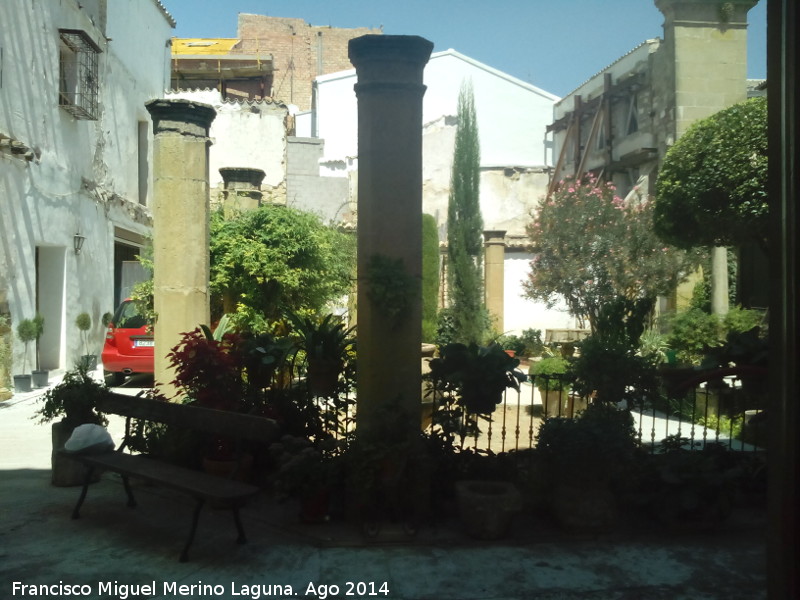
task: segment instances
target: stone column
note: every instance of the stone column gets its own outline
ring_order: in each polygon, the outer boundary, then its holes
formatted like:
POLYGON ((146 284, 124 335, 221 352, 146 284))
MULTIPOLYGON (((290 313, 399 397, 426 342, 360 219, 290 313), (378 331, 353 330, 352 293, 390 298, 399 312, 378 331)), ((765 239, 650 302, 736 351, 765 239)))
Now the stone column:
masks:
MULTIPOLYGON (((676 140, 696 121, 746 99, 747 29, 747 12, 757 4, 757 0, 655 0, 656 7, 664 14, 664 49, 667 87, 665 91, 669 102, 675 107, 672 128, 666 138, 676 140)), ((712 309, 715 314, 724 315, 728 310, 727 254, 725 248, 714 248, 712 252, 712 309)))
POLYGON ((421 316, 422 128, 423 71, 433 47, 431 42, 416 36, 367 35, 349 41, 349 56, 357 72, 359 174, 358 179, 358 394, 357 425, 360 438, 389 444, 386 434, 407 441, 419 433, 421 409, 421 316), (379 289, 370 267, 380 263, 392 282, 400 284, 399 295, 379 289), (401 307, 402 297, 407 291, 410 304, 401 307), (384 291, 395 299, 387 302, 384 291))
POLYGON ((226 215, 258 208, 261 204, 262 198, 261 184, 266 174, 262 169, 238 167, 225 167, 218 169, 224 181, 223 202, 223 208, 226 215))
POLYGON ((506 230, 485 230, 484 235, 484 244, 485 248, 484 263, 485 297, 485 304, 490 316, 492 324, 498 333, 504 333, 504 273, 505 239, 506 230))
POLYGON ((154 307, 157 314, 155 329, 155 382, 168 396, 174 392, 168 384, 174 378, 165 355, 178 343, 182 334, 210 321, 210 308, 208 287, 209 273, 209 194, 208 171, 209 126, 217 114, 211 106, 183 99, 149 101, 145 105, 153 120, 154 142, 153 154, 154 168, 153 218, 154 280, 154 307))

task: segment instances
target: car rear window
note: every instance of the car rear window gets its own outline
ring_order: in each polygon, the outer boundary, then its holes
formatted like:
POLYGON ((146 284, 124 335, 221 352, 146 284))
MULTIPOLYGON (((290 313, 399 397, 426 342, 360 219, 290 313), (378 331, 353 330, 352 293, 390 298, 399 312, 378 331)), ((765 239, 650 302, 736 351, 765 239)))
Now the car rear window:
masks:
POLYGON ((135 329, 140 328, 146 325, 146 321, 144 316, 140 314, 135 303, 130 301, 126 301, 118 308, 117 315, 115 315, 114 322, 117 328, 130 329, 135 329))

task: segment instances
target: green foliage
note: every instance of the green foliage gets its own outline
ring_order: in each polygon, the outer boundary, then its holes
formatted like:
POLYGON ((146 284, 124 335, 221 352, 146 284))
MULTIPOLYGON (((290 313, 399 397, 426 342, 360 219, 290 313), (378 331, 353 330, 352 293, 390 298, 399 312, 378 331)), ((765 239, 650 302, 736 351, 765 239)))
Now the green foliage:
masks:
POLYGON ((308 360, 332 360, 342 364, 348 350, 355 342, 353 335, 355 327, 347 328, 341 318, 331 314, 325 315, 322 319, 289 313, 287 317, 292 326, 292 330, 298 341, 298 348, 304 352, 308 360))
POLYGON ((625 201, 617 195, 614 185, 591 177, 584 182, 564 180, 553 195, 542 200, 528 231, 533 247, 534 258, 531 263, 531 272, 524 286, 527 297, 546 302, 551 308, 562 297, 572 315, 582 319, 587 317, 594 332, 602 308, 620 297, 635 300, 640 298, 653 299, 672 290, 692 269, 697 260, 695 255, 668 247, 656 237, 652 229, 653 203, 646 199, 637 188, 625 201))
POLYGON ((435 217, 429 214, 422 214, 422 292, 421 296, 422 302, 422 341, 432 343, 436 338, 436 325, 439 296, 439 265, 440 259, 438 230, 435 217))
POLYGON ((679 247, 714 246, 737 246, 747 239, 754 239, 766 248, 768 223, 767 161, 767 103, 765 98, 752 98, 694 123, 668 151, 662 164, 656 186, 657 198, 654 216, 655 230, 662 239, 679 247))
POLYGON ((639 353, 641 335, 644 331, 645 321, 652 309, 653 301, 646 299, 632 301, 624 298, 619 298, 601 308, 594 333, 580 342, 578 355, 573 364, 576 391, 584 396, 595 394, 597 400, 608 403, 630 402, 652 397, 657 389, 655 364, 652 359, 639 353))
POLYGON ((694 365, 699 364, 708 348, 720 345, 723 334, 719 318, 696 308, 692 308, 683 312, 677 313, 667 319, 671 330, 666 338, 670 348, 676 351, 676 357, 679 363, 694 365))
POLYGON ((17 326, 17 336, 24 343, 25 347, 23 356, 22 371, 23 375, 27 370, 28 349, 30 342, 37 339, 37 326, 33 319, 23 319, 17 326))
POLYGON ((542 339, 542 331, 539 329, 524 329, 520 337, 523 343, 524 347, 522 354, 529 357, 542 356, 545 350, 545 345, 542 339))
POLYGON ((479 346, 473 343, 469 345, 454 343, 443 347, 440 352, 440 357, 430 361, 431 375, 434 381, 445 387, 456 391, 460 396, 459 404, 470 414, 488 414, 494 412, 496 406, 502 399, 502 392, 507 388, 519 389, 519 384, 526 379, 525 375, 518 371, 519 359, 509 356, 500 345, 479 346))
POLYGON ((484 321, 480 316, 483 306, 483 285, 481 271, 483 221, 480 209, 479 195, 480 185, 480 151, 473 93, 471 84, 463 84, 460 91, 457 110, 458 120, 451 177, 451 186, 448 205, 447 234, 448 242, 448 284, 455 338, 463 342, 478 343, 483 341, 487 330, 483 328, 484 321))
POLYGON ((241 213, 227 220, 221 211, 212 214, 210 251, 211 269, 210 283, 215 307, 221 307, 223 295, 233 300, 237 313, 247 315, 262 315, 267 323, 278 321, 284 311, 320 311, 329 302, 345 294, 350 290, 351 278, 355 257, 355 245, 353 237, 322 224, 315 215, 286 207, 266 205, 258 209, 241 213))
POLYGON ((723 325, 726 331, 731 332, 746 332, 758 327, 764 327, 766 324, 766 315, 765 311, 756 309, 746 309, 739 306, 736 306, 729 309, 728 313, 723 317, 723 325))
POLYGON ((98 403, 110 393, 105 384, 94 380, 85 369, 78 369, 66 372, 62 381, 55 386, 47 390, 41 399, 43 405, 36 413, 40 424, 46 423, 60 417, 71 426, 75 426, 87 423, 92 423, 105 425, 107 421, 97 410, 98 403))
POLYGON ((148 237, 140 255, 136 256, 139 262, 149 275, 148 279, 138 282, 134 285, 130 294, 130 298, 136 306, 138 314, 143 316, 147 324, 151 327, 155 324, 157 320, 154 305, 153 261, 153 251, 152 238, 148 237))
POLYGON ((593 403, 575 419, 558 417, 545 419, 539 428, 536 436, 537 451, 543 459, 550 478, 610 480, 624 473, 626 467, 635 456, 637 445, 633 418, 628 410, 620 410, 608 404, 593 403))
POLYGON ((569 370, 569 362, 564 358, 560 356, 544 357, 538 361, 532 362, 529 368, 529 374, 542 377, 553 377, 566 375, 569 370))
POLYGON ((84 355, 89 355, 88 333, 92 325, 92 320, 90 315, 86 312, 82 312, 76 317, 75 324, 81 333, 84 349, 84 355))
POLYGON ((378 254, 372 254, 367 264, 367 295, 373 304, 376 310, 383 314, 394 327, 398 326, 404 317, 412 309, 414 300, 418 297, 419 289, 419 283, 413 276, 408 273, 402 258, 393 258, 378 254))

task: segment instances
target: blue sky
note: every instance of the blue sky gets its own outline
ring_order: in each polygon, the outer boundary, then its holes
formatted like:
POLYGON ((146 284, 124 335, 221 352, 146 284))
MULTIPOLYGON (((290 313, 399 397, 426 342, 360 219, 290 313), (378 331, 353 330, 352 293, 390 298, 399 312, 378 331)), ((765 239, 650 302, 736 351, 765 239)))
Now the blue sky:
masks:
MULTIPOLYGON (((565 95, 612 62, 647 39, 662 36, 663 17, 651 0, 297 0, 161 0, 177 22, 176 37, 236 37, 237 14, 241 12, 302 19, 313 25, 340 27, 382 27, 385 34, 419 35, 433 41, 436 51, 452 48, 468 56, 559 96, 565 95)), ((749 13, 748 78, 766 77, 766 0, 762 0, 749 13)))

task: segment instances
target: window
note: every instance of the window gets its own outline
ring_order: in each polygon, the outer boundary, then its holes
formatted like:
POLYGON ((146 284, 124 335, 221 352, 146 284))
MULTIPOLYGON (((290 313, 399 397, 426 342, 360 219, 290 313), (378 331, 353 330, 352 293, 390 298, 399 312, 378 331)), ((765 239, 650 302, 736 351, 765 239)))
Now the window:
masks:
POLYGON ((60 34, 59 63, 59 105, 77 119, 95 120, 98 115, 98 56, 101 50, 84 31, 61 29, 60 34))

